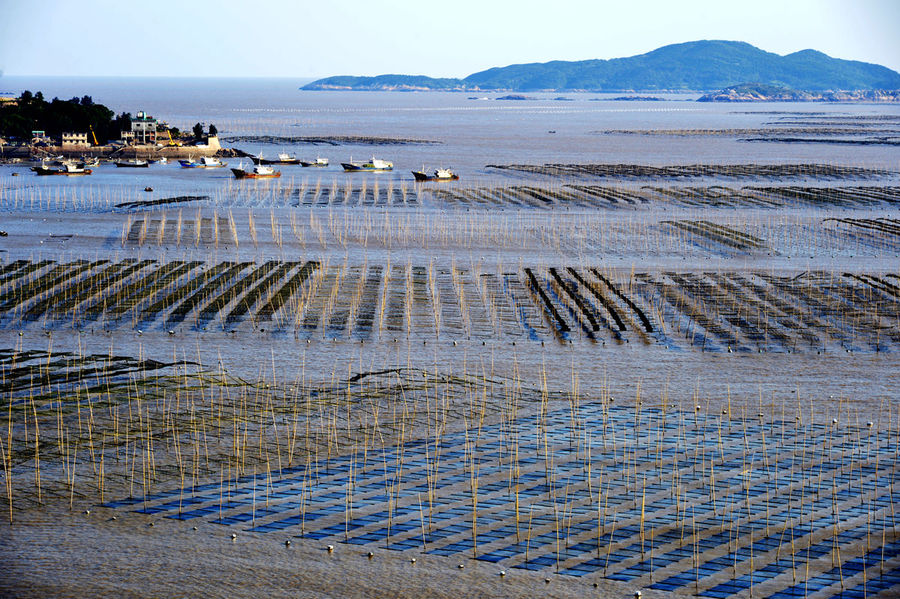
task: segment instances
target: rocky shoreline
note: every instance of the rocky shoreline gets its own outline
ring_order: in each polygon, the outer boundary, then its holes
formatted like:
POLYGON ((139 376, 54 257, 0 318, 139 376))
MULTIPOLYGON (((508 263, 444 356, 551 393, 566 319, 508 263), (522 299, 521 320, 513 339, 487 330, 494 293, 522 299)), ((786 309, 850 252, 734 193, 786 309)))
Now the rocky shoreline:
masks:
POLYGON ((740 85, 726 88, 700 97, 697 102, 821 102, 844 103, 900 103, 900 90, 866 90, 844 91, 827 91, 817 92, 796 90, 772 86, 752 85, 740 85))

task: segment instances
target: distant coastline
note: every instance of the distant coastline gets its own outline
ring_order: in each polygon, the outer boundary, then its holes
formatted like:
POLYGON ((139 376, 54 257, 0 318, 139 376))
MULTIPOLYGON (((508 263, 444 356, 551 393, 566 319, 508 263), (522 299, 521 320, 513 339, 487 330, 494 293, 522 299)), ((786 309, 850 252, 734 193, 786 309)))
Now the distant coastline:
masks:
POLYGON ((713 40, 704 40, 665 46, 642 55, 606 60, 556 61, 495 67, 461 78, 434 78, 422 75, 334 76, 316 80, 299 88, 308 91, 430 91, 522 93, 533 92, 583 92, 627 94, 694 91, 704 93, 751 81, 798 90, 823 93, 832 90, 900 90, 900 73, 880 65, 834 58, 815 50, 804 50, 783 56, 762 50, 744 42, 713 40))

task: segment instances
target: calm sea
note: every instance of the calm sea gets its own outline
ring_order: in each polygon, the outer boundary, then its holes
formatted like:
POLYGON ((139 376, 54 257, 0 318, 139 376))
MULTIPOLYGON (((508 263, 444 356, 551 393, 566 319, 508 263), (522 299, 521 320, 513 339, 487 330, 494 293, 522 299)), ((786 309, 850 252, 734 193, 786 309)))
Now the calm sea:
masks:
MULTIPOLYGON (((306 158, 329 157, 332 166, 327 170, 291 169, 292 177, 344 181, 339 162, 376 156, 395 162, 395 173, 377 176, 412 180, 410 169, 452 166, 467 182, 508 177, 484 166, 491 164, 526 163, 604 163, 671 164, 761 162, 818 162, 898 168, 900 149, 894 146, 850 146, 815 143, 795 144, 741 141, 737 137, 608 135, 602 131, 641 129, 721 129, 765 127, 779 119, 810 112, 842 116, 900 114, 900 106, 811 103, 720 104, 696 103, 696 95, 666 95, 664 101, 613 101, 614 95, 589 93, 529 94, 526 101, 497 100, 505 94, 349 92, 311 92, 298 89, 308 81, 296 79, 218 79, 5 77, 0 80, 0 92, 17 94, 26 89, 43 92, 46 98, 89 95, 118 112, 143 110, 160 119, 186 130, 198 122, 215 124, 228 145, 273 156, 282 150, 306 158), (354 136, 422 139, 441 142, 433 145, 317 145, 280 141, 271 145, 253 141, 227 142, 229 135, 290 137, 307 136, 354 136)), ((180 174, 176 163, 153 175, 171 181, 177 187, 214 185, 217 179, 231 177, 227 171, 180 174)), ((118 184, 126 177, 148 177, 103 167, 91 179, 91 185, 118 184)))

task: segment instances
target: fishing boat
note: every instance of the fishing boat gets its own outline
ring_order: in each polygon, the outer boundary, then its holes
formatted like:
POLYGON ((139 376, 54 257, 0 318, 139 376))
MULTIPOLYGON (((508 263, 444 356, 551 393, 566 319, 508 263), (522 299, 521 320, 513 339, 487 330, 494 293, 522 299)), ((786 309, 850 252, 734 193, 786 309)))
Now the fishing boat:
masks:
POLYGON ((90 167, 96 167, 100 166, 100 157, 95 157, 87 158, 82 155, 80 162, 84 164, 85 166, 90 167))
POLYGON ((145 168, 149 167, 149 162, 145 160, 136 159, 136 158, 134 159, 129 159, 116 161, 115 164, 117 167, 130 168, 145 168))
POLYGON ((326 158, 317 157, 314 161, 307 161, 301 160, 300 165, 304 167, 327 167, 329 164, 329 160, 326 158))
POLYGON ((459 179, 458 175, 454 173, 449 169, 441 168, 437 169, 430 175, 426 173, 424 168, 420 171, 412 171, 416 181, 454 181, 459 179))
POLYGON ((73 176, 88 175, 92 175, 92 170, 85 167, 84 162, 65 161, 61 166, 54 168, 49 167, 42 163, 41 166, 31 167, 31 170, 40 176, 55 175, 73 176))
POLYGON ((219 168, 227 166, 227 163, 223 162, 215 157, 211 157, 203 156, 197 161, 191 158, 187 160, 179 160, 180 165, 184 168, 219 168))
POLYGON ((151 164, 168 164, 168 160, 166 156, 161 156, 155 159, 150 159, 149 162, 151 164))
POLYGON ((393 170, 393 163, 385 160, 377 159, 374 156, 370 161, 362 162, 353 162, 351 157, 351 162, 345 163, 341 163, 345 171, 388 171, 393 170))
POLYGON ((271 165, 275 164, 284 165, 296 165, 301 164, 301 161, 295 156, 284 153, 279 153, 277 159, 264 159, 261 154, 257 157, 252 157, 253 162, 256 164, 271 165))
POLYGON ((230 168, 236 179, 249 179, 272 178, 277 178, 281 176, 281 171, 275 171, 271 166, 263 165, 256 165, 250 170, 243 169, 242 163, 238 168, 230 168))

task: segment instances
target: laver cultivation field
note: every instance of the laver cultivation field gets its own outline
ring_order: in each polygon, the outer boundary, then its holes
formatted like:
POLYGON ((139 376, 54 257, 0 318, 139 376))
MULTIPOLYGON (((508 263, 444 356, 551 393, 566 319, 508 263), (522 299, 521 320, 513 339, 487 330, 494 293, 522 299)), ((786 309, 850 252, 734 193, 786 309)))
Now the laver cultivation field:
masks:
MULTIPOLYGON (((417 184, 403 177, 318 173, 243 184, 227 179, 165 194, 88 179, 40 185, 13 166, 0 170, 0 340, 2 492, 4 594, 281 596, 288 587, 301 596, 633 596, 885 598, 900 594, 900 537, 897 526, 900 443, 900 165, 755 160, 744 163, 617 164, 593 162, 486 165, 470 183, 417 184)), ((702 135, 650 130, 654 137, 702 135)))

